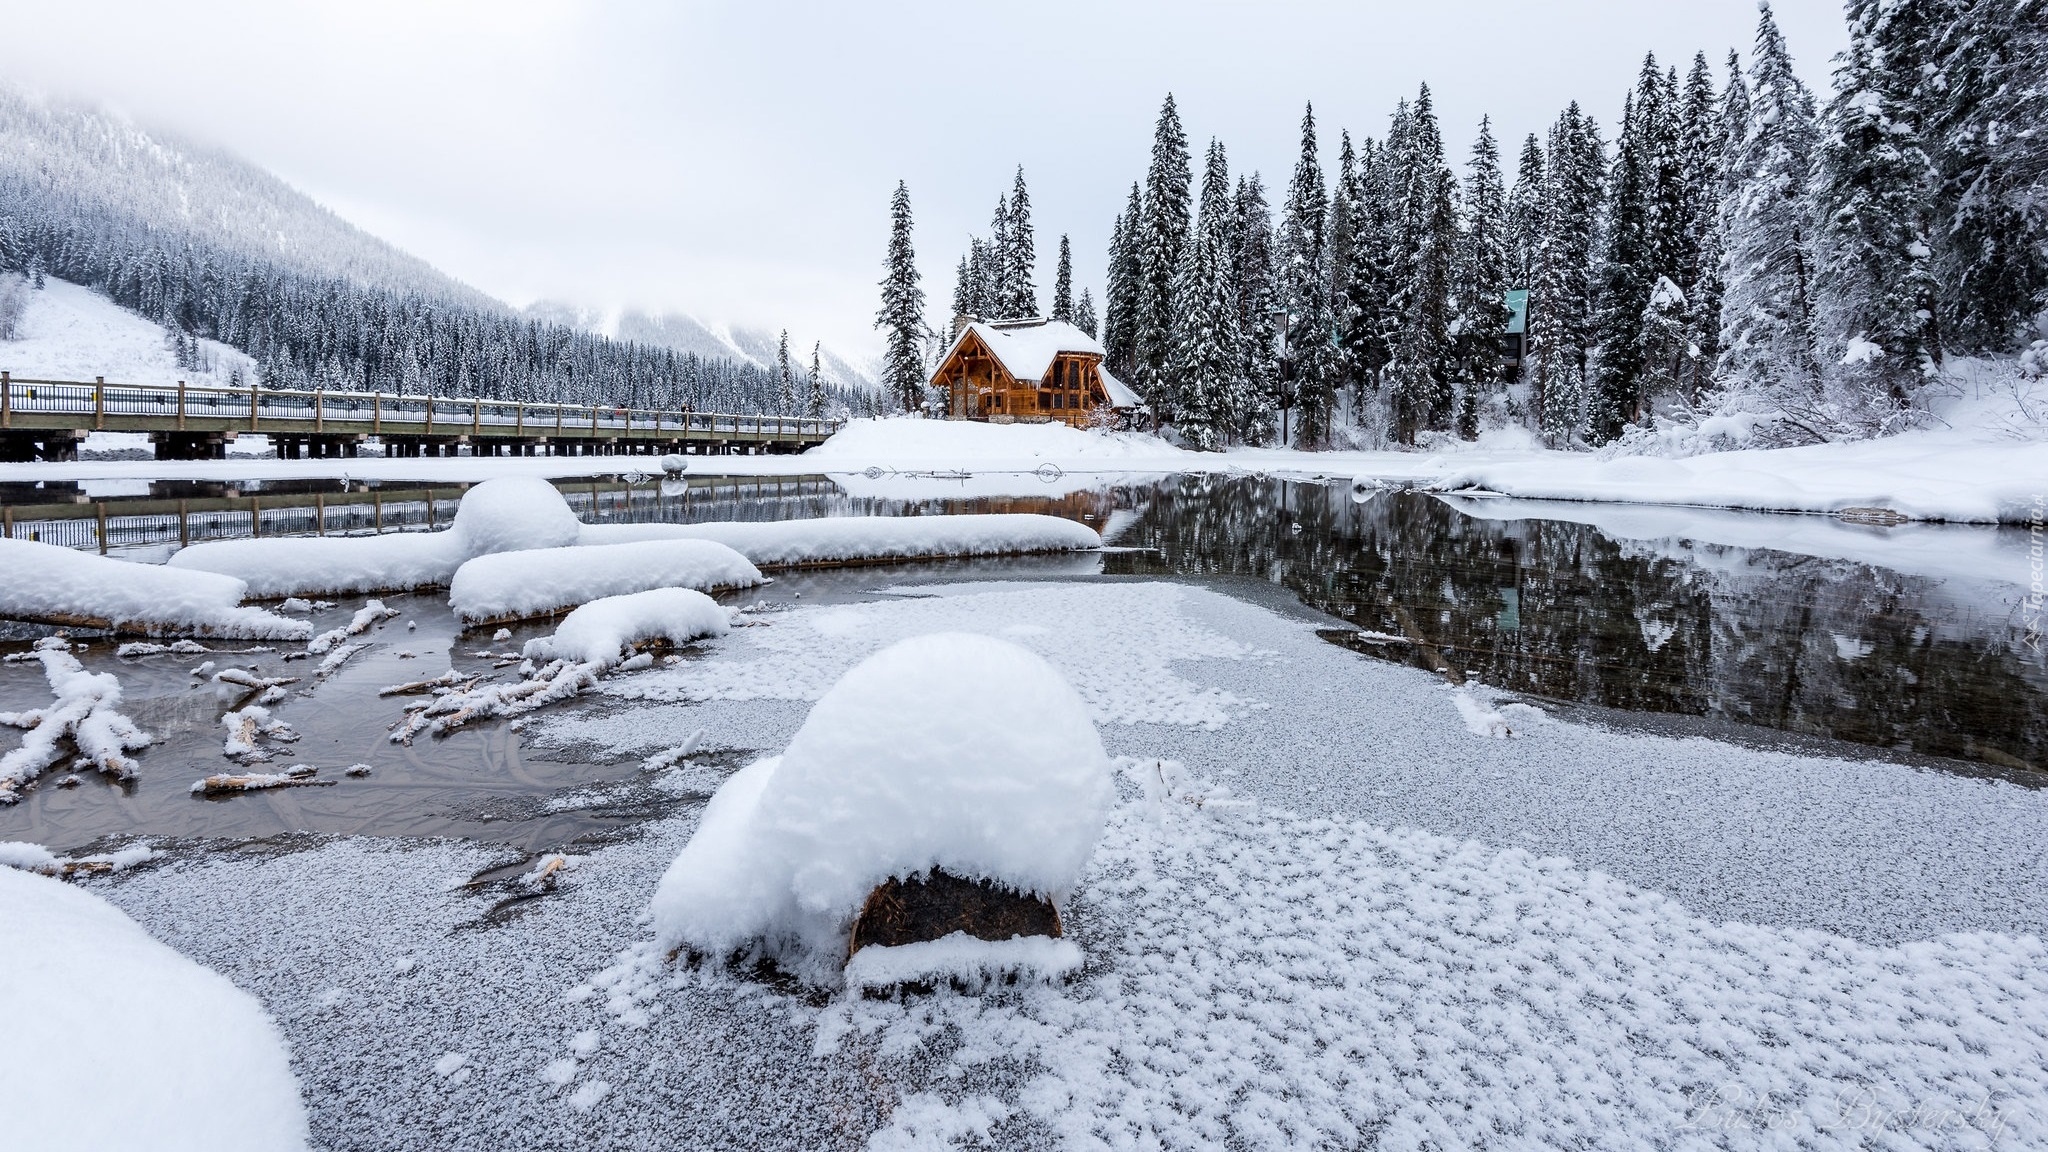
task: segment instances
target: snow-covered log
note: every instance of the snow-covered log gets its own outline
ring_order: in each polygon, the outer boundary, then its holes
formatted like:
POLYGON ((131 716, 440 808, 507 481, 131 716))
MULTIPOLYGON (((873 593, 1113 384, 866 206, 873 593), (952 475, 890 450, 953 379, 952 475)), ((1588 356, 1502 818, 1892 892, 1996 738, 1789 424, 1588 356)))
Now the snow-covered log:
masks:
MULTIPOLYGON (((760 760, 728 779, 707 805, 699 829, 662 879, 652 906, 659 947, 725 957, 733 954, 774 959, 805 980, 828 986, 840 981, 851 925, 872 892, 886 881, 927 875, 935 870, 1061 903, 1070 894, 1098 841, 1112 798, 1110 765, 1086 707, 1066 681, 1041 658, 1014 644, 984 636, 942 633, 903 640, 852 669, 819 701, 782 756, 760 760), (911 684, 993 685, 972 708, 905 708, 903 692, 911 684)), ((989 950, 975 946, 972 970, 958 973, 968 981, 986 974, 989 950)))
POLYGON ((567 660, 609 668, 629 657, 634 644, 661 639, 678 646, 700 638, 722 636, 730 630, 729 612, 701 592, 680 588, 661 588, 590 601, 566 616, 552 636, 526 642, 522 655, 531 660, 567 660))
POLYGON ((228 574, 246 581, 251 595, 262 598, 386 592, 445 586, 465 560, 495 552, 567 546, 577 542, 580 525, 558 490, 544 480, 527 477, 500 477, 479 484, 464 494, 453 523, 446 531, 357 537, 277 538, 207 542, 183 549, 169 560, 172 567, 228 574))
POLYGON ((411 709, 391 731, 390 741, 409 745, 420 734, 441 736, 478 719, 517 715, 576 696, 585 689, 596 686, 600 664, 554 660, 524 680, 515 683, 475 686, 437 696, 432 702, 411 709))
POLYGON ((267 639, 304 639, 312 633, 308 623, 239 604, 247 593, 244 581, 221 575, 118 560, 33 541, 0 539, 0 617, 64 626, 102 628, 120 633, 153 636, 191 635, 267 639))
POLYGON ((602 598, 661 588, 681 588, 707 592, 757 586, 765 581, 758 569, 734 549, 714 541, 681 539, 504 552, 470 559, 455 573, 450 585, 449 604, 466 625, 477 626, 550 615, 602 598))
POLYGON ((1102 547, 1101 535, 1086 525, 1058 517, 1036 514, 981 514, 973 515, 896 517, 839 517, 763 523, 647 524, 584 525, 580 539, 588 545, 647 540, 699 539, 716 541, 733 548, 762 570, 927 559, 1089 550, 1102 547))
POLYGON ((50 638, 38 642, 32 654, 41 662, 55 699, 50 708, 0 714, 0 725, 29 729, 20 746, 0 757, 0 806, 16 802, 19 790, 65 756, 64 741, 70 741, 83 761, 116 779, 132 779, 139 765, 125 753, 151 744, 152 738, 118 710, 123 695, 119 682, 112 673, 87 673, 62 639, 50 638))
POLYGON ((366 601, 363 607, 354 614, 349 623, 316 636, 308 643, 307 652, 314 654, 326 653, 338 643, 350 637, 362 634, 379 621, 399 615, 397 611, 386 607, 382 601, 374 598, 366 601))
POLYGON ((215 774, 194 782, 189 789, 192 793, 213 796, 286 787, 333 786, 335 781, 315 779, 317 768, 304 764, 296 764, 276 773, 215 774))
POLYGON ((0 867, 0 968, 12 989, 3 1029, 13 1058, 51 1071, 9 1093, 4 1125, 6 1147, 52 1152, 144 1148, 169 1152, 289 1152, 307 1147, 308 1126, 284 1041, 255 998, 161 943, 100 897, 63 881, 0 867))
POLYGON ((282 721, 274 719, 267 708, 259 704, 226 713, 221 720, 227 734, 223 746, 223 754, 230 759, 246 762, 269 760, 270 754, 259 742, 264 739, 287 743, 297 742, 299 735, 282 721))

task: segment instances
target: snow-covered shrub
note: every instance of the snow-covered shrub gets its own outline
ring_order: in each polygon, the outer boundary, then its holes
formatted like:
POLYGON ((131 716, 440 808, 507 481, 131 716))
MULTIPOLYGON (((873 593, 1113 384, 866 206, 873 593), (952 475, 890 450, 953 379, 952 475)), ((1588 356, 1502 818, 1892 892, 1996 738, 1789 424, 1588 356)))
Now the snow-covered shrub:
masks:
POLYGON ((939 633, 899 642, 852 669, 819 701, 782 756, 759 760, 729 779, 710 800, 698 831, 664 876, 652 907, 660 947, 774 960, 806 980, 826 987, 839 982, 852 922, 873 889, 887 880, 922 875, 934 869, 1062 902, 1077 883, 1102 831, 1113 796, 1109 762, 1084 703, 1059 673, 1037 655, 1008 642, 978 635, 939 633), (936 707, 925 688, 949 685, 958 695, 936 707))
POLYGON ((19 338, 21 322, 26 310, 28 299, 28 287, 25 278, 17 274, 0 274, 0 341, 11 341, 19 338))

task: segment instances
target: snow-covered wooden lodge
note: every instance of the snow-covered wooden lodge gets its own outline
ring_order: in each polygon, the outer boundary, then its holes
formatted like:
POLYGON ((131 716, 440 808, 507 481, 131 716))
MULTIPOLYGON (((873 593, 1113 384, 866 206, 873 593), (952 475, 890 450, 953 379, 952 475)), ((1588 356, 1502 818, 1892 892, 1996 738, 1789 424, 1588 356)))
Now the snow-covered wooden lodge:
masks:
POLYGON ((931 378, 932 386, 946 390, 948 418, 997 422, 1061 422, 1077 427, 1086 425, 1106 408, 1124 417, 1138 409, 1140 399, 1103 367, 1105 352, 1100 344, 1072 324, 1041 318, 984 322, 962 318, 957 336, 931 378))

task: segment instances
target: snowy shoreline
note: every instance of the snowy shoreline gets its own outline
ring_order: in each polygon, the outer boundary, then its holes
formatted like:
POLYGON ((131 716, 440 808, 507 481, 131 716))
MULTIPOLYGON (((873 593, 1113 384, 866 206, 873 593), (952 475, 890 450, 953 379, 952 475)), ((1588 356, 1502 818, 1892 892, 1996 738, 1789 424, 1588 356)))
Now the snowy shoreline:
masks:
MULTIPOLYGON (((2042 516, 2048 493, 2048 443, 1997 425, 1997 396, 1957 404, 1954 428, 1909 432, 1877 440, 1776 449, 1749 449, 1675 458, 1547 451, 1498 436, 1439 452, 1249 449, 1210 453, 1184 451, 1151 436, 1086 432, 1053 425, 996 425, 901 419, 857 421, 818 449, 794 456, 687 456, 691 477, 817 476, 844 477, 850 485, 897 479, 955 483, 1004 477, 1018 493, 1172 473, 1247 473, 1324 478, 1357 476, 1437 490, 1551 501, 1733 509, 1759 512, 1833 514, 1874 507, 1918 521, 2023 524, 2042 516)), ((0 482, 334 479, 468 483, 507 475, 556 479, 660 471, 653 456, 460 458, 440 459, 362 458, 341 460, 93 461, 0 465, 0 482)))

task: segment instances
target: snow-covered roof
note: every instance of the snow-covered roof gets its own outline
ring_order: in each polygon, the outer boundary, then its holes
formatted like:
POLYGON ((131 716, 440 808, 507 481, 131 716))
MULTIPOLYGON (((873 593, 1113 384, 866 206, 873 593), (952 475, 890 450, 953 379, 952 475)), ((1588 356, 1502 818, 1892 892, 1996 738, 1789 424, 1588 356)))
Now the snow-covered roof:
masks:
POLYGON ((1056 320, 1033 319, 1015 321, 973 322, 964 328, 941 362, 951 357, 970 333, 978 337, 1011 376, 1020 381, 1037 381, 1042 379, 1057 356, 1062 353, 1105 355, 1103 347, 1094 339, 1072 324, 1056 320))
POLYGON ((1109 404, 1117 408, 1136 408, 1142 406, 1142 402, 1135 392, 1111 374, 1106 367, 1100 367, 1100 373, 1109 404))

